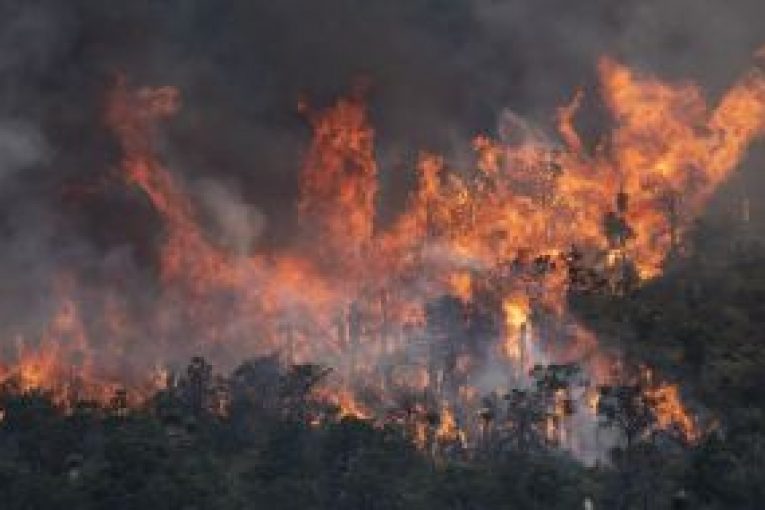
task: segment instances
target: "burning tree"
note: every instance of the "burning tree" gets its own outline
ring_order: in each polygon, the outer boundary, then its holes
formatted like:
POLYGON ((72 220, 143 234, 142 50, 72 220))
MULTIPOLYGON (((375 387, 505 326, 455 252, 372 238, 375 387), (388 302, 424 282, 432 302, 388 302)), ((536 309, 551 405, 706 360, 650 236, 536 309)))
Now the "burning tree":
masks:
MULTIPOLYGON (((106 122, 119 143, 122 183, 138 191, 163 225, 157 257, 157 287, 148 306, 131 302, 118 288, 89 298, 75 278, 52 295, 62 303, 40 330, 20 339, 0 372, 0 379, 17 376, 25 389, 50 388, 60 394, 109 387, 101 401, 114 397, 114 374, 130 370, 116 361, 104 370, 102 360, 120 360, 130 344, 166 365, 197 351, 226 358, 235 352, 258 356, 287 351, 292 370, 280 375, 281 401, 301 422, 310 421, 311 392, 333 367, 333 386, 324 396, 347 414, 368 415, 380 421, 402 387, 424 397, 431 431, 467 444, 481 432, 474 415, 481 408, 480 395, 504 385, 526 392, 527 372, 535 363, 549 367, 537 376, 536 395, 518 393, 513 399, 519 412, 536 418, 535 407, 544 407, 554 444, 563 442, 566 417, 574 413, 573 384, 564 366, 578 360, 588 378, 599 384, 610 357, 580 325, 570 334, 569 293, 586 284, 619 295, 631 293, 639 281, 655 277, 718 185, 734 170, 749 143, 765 131, 765 78, 761 69, 751 69, 710 108, 697 85, 664 83, 605 57, 598 66, 602 98, 612 117, 612 129, 594 152, 587 149, 573 123, 581 97, 559 111, 558 141, 512 113, 503 114, 497 140, 483 134, 474 140, 475 160, 464 169, 439 155, 422 153, 416 166, 416 184, 406 205, 386 224, 377 217, 379 177, 374 131, 362 93, 308 114, 313 134, 300 175, 297 210, 302 226, 300 237, 280 248, 235 250, 209 233, 193 187, 163 161, 161 146, 155 140, 161 122, 169 122, 180 109, 180 92, 173 87, 131 88, 125 79, 117 80, 107 99, 106 122), (494 371, 504 373, 501 384, 486 382, 494 371)), ((208 363, 196 358, 176 389, 194 414, 225 413, 229 403, 208 363)), ((685 411, 673 411, 686 433, 691 429, 685 411)), ((484 430, 497 421, 489 411, 482 416, 484 430)), ((666 410, 657 398, 650 403, 662 417, 666 410)), ((237 385, 246 384, 248 368, 238 374, 237 385)), ((659 419, 658 426, 676 426, 659 419)))
POLYGON ((623 447, 618 446, 612 450, 612 458, 619 474, 615 496, 620 508, 630 508, 633 503, 639 503, 645 509, 655 506, 655 494, 663 481, 656 474, 662 462, 668 462, 668 454, 657 446, 661 438, 671 438, 683 446, 697 434, 696 426, 683 411, 678 412, 676 388, 665 384, 656 384, 648 371, 641 370, 635 379, 601 387, 596 413, 602 418, 602 426, 613 428, 620 433, 624 441, 623 447))

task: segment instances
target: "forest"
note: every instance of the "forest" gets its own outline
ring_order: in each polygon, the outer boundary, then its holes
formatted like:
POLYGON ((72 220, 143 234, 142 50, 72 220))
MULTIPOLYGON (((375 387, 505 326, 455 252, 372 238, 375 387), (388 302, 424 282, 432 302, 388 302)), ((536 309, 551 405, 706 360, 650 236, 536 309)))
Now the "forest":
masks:
POLYGON ((765 507, 765 213, 761 197, 765 159, 765 4, 760 0, 586 0, 277 0, 136 0, 129 2, 0 0, 0 510, 246 510, 556 510, 759 510, 765 507))
MULTIPOLYGON (((505 416, 474 418, 527 420, 530 428, 525 441, 516 428, 490 439, 477 450, 417 448, 406 421, 378 426, 365 419, 339 416, 338 408, 312 397, 312 389, 325 374, 323 367, 313 365, 283 366, 274 358, 251 359, 229 374, 221 375, 202 358, 193 359, 172 387, 157 393, 141 408, 129 408, 118 391, 109 405, 75 401, 65 414, 44 391, 20 393, 9 380, 2 388, 0 438, 0 492, 5 509, 72 508, 242 509, 246 508, 409 509, 580 509, 589 500, 593 508, 656 509, 758 509, 765 500, 765 400, 763 396, 762 302, 765 295, 765 248, 746 225, 697 224, 693 253, 673 267, 661 280, 618 297, 597 291, 571 296, 576 310, 603 334, 617 332, 632 364, 649 363, 682 381, 682 388, 714 419, 698 442, 688 443, 670 431, 648 433, 655 418, 632 385, 606 389, 619 397, 598 410, 603 424, 615 424, 633 440, 612 448, 600 464, 586 466, 532 432, 545 419, 542 408, 508 404, 505 416), (215 409, 224 398, 230 411, 223 417, 215 409)), ((544 391, 542 377, 533 391, 544 391)), ((437 425, 438 416, 430 416, 431 428, 437 425)))

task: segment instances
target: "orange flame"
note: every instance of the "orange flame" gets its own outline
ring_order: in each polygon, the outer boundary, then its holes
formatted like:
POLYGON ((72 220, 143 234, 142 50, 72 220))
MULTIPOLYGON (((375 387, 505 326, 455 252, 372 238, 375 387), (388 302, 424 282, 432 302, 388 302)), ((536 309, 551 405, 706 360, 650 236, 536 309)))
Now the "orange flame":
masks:
MULTIPOLYGON (((120 299, 104 298, 105 325, 98 329, 128 344, 135 323, 147 324, 159 363, 178 355, 224 352, 223 360, 279 350, 293 362, 308 360, 346 367, 347 381, 335 398, 346 415, 369 416, 352 385, 361 378, 384 391, 402 386, 455 394, 449 396, 469 403, 477 399, 471 376, 483 366, 466 349, 443 353, 440 344, 424 346, 425 304, 443 294, 457 295, 467 311, 487 309, 504 319, 504 332, 490 351, 505 354, 499 362, 525 370, 523 329, 538 312, 565 322, 573 246, 604 286, 625 293, 633 270, 642 279, 657 276, 668 257, 682 253, 684 233, 717 187, 738 164, 751 140, 765 132, 765 72, 754 68, 728 90, 715 107, 708 106, 699 88, 691 83, 667 84, 640 74, 606 57, 598 65, 603 98, 613 117, 613 131, 590 152, 575 127, 575 117, 584 94, 558 110, 559 144, 511 113, 504 114, 498 141, 482 134, 474 139, 475 162, 472 168, 455 168, 440 155, 422 153, 416 166, 417 184, 407 205, 388 229, 376 225, 375 204, 378 188, 378 169, 374 153, 374 134, 362 96, 343 99, 323 111, 307 111, 314 135, 301 169, 298 210, 302 237, 287 249, 236 253, 216 243, 199 221, 197 205, 185 182, 163 165, 153 142, 158 123, 180 110, 179 92, 171 87, 132 90, 120 79, 110 95, 105 119, 121 143, 123 180, 140 190, 165 224, 159 264, 162 287, 152 312, 134 318, 120 299), (437 381, 447 368, 456 374, 448 386, 437 381), (397 372, 417 375, 396 379, 397 372)), ((0 373, 18 372, 26 388, 54 386, 75 368, 79 376, 90 377, 101 361, 88 340, 95 326, 81 316, 75 300, 64 294, 36 349, 21 341, 18 367, 0 373)), ((595 336, 578 326, 563 328, 567 342, 545 342, 550 361, 590 360, 590 377, 601 379, 606 356, 598 357, 595 336)), ((662 424, 677 423, 687 432, 692 430, 676 390, 660 388, 662 424)), ((456 427, 451 409, 445 410, 441 428, 451 435, 456 427)))

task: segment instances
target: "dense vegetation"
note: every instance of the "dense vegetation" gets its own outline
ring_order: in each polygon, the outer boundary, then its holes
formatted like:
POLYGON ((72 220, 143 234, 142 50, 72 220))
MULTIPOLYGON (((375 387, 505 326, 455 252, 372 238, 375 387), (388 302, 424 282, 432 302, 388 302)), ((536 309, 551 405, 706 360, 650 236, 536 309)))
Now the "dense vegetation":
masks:
POLYGON ((364 421, 353 419, 324 420, 322 425, 307 425, 304 413, 333 413, 333 408, 318 409, 315 402, 304 401, 305 369, 282 375, 276 402, 260 377, 274 366, 264 359, 243 365, 233 377, 242 385, 234 391, 230 414, 224 420, 199 404, 206 366, 197 359, 175 391, 158 394, 148 408, 134 411, 121 406, 118 398, 109 408, 81 404, 66 415, 56 410, 46 395, 6 393, 2 405, 6 412, 1 430, 0 495, 9 508, 165 508, 169 509, 236 508, 438 508, 569 508, 582 498, 590 478, 576 463, 553 453, 529 455, 516 454, 480 464, 432 459, 418 451, 400 428, 377 428, 364 421))
POLYGON ((405 425, 374 426, 363 420, 339 417, 336 409, 311 397, 312 386, 324 376, 323 368, 311 365, 285 368, 269 357, 247 361, 223 381, 203 359, 194 359, 176 385, 155 395, 146 406, 131 408, 119 392, 108 407, 81 402, 63 413, 45 393, 23 393, 6 381, 0 403, 0 506, 5 509, 246 509, 527 509, 584 508, 588 497, 596 508, 653 509, 759 509, 765 505, 765 384, 765 250, 743 233, 717 232, 710 226, 699 226, 692 254, 672 263, 665 278, 622 294, 589 293, 571 297, 574 308, 605 340, 626 351, 629 363, 647 363, 665 376, 681 381, 685 395, 710 431, 693 445, 660 435, 642 433, 652 418, 636 414, 631 398, 621 399, 606 417, 635 427, 632 442, 611 452, 609 464, 588 468, 554 448, 509 446, 488 449, 483 455, 429 454, 413 445, 405 425), (225 385, 228 412, 223 416, 210 406, 225 385))

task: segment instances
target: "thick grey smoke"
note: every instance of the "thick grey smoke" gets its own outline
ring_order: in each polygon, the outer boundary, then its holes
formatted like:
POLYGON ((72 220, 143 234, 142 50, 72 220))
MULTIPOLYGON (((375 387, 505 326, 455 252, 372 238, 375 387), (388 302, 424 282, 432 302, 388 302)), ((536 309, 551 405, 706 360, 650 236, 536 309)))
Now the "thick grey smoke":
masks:
POLYGON ((5 0, 0 7, 0 76, 0 108, 5 115, 40 129, 56 154, 43 171, 78 180, 103 173, 115 156, 99 119, 101 100, 114 72, 124 72, 134 83, 175 84, 183 90, 185 110, 172 128, 171 145, 181 171, 194 176, 223 175, 241 182, 246 199, 256 200, 267 212, 282 215, 295 196, 295 174, 308 129, 296 112, 296 99, 302 94, 321 104, 348 90, 356 77, 368 76, 374 85, 370 96, 382 152, 392 152, 391 164, 421 148, 449 150, 456 139, 493 127, 496 115, 503 107, 543 120, 578 87, 593 84, 593 66, 598 56, 606 52, 668 77, 698 79, 715 93, 747 66, 755 49, 765 41, 765 4, 758 0, 719 2, 715 0, 570 1, 488 0, 312 1, 308 0, 254 1, 174 0, 121 2, 5 0))
MULTIPOLYGON (((594 97, 594 62, 603 52, 672 79, 698 79, 714 96, 750 64, 752 52, 765 41, 765 3, 761 0, 592 0, 577 2, 567 0, 135 0, 128 2, 85 0, 1 0, 0 5, 0 240, 5 248, 0 256, 0 277, 14 298, 3 297, 3 322, 21 314, 59 266, 74 265, 95 274, 151 275, 161 225, 143 197, 114 177, 119 155, 114 140, 102 122, 103 95, 118 72, 136 85, 177 85, 183 93, 183 112, 168 126, 163 144, 166 159, 208 206, 213 224, 222 222, 224 243, 235 237, 246 239, 244 250, 258 242, 283 243, 294 229, 296 178, 310 131, 296 109, 297 97, 304 96, 317 105, 328 104, 361 76, 371 80, 370 102, 383 172, 382 213, 388 219, 403 202, 409 177, 405 171, 420 148, 455 153, 478 131, 494 131, 498 113, 507 107, 544 127, 557 107, 582 86, 594 97)), ((593 100, 581 126, 595 134, 603 123, 593 100)))
POLYGON ((592 65, 600 55, 609 54, 665 78, 700 81, 712 94, 728 86, 737 75, 751 63, 752 54, 763 42, 765 28, 755 20, 765 15, 765 4, 756 0, 721 2, 714 0, 649 0, 618 2, 603 0, 572 2, 549 0, 534 2, 519 0, 476 0, 474 12, 486 38, 520 65, 522 71, 517 77, 529 108, 546 107, 543 103, 570 94, 570 87, 591 81, 592 65))

